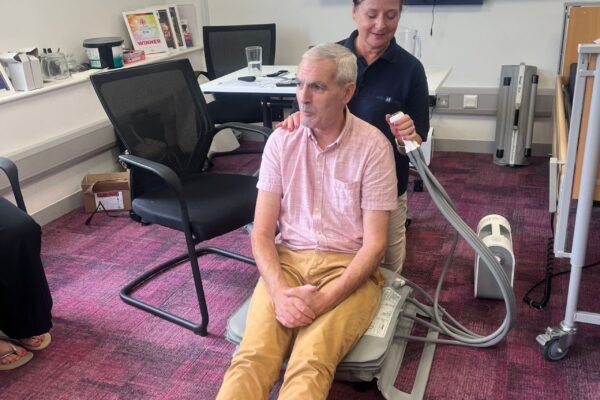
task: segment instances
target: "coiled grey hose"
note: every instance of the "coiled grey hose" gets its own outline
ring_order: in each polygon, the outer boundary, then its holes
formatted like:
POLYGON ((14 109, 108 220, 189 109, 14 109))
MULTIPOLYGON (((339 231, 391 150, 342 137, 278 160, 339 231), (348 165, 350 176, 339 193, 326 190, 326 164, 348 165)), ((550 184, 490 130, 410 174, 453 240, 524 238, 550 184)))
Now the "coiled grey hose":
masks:
POLYGON ((398 337, 414 340, 431 342, 443 344, 452 344, 476 347, 487 347, 495 345, 505 337, 513 326, 516 319, 516 299, 510 281, 492 252, 460 217, 456 212, 450 198, 441 185, 428 168, 420 147, 409 151, 411 146, 407 146, 407 154, 412 164, 419 174, 435 204, 442 214, 455 229, 457 233, 453 239, 452 247, 445 261, 433 299, 427 292, 410 281, 406 280, 407 284, 427 299, 432 305, 424 304, 413 298, 407 300, 415 305, 422 314, 430 318, 431 322, 426 321, 418 317, 413 317, 414 320, 451 338, 430 340, 423 337, 404 335, 398 335, 398 337), (480 258, 480 262, 487 267, 494 277, 498 284, 503 297, 506 309, 506 314, 502 323, 495 331, 488 335, 480 335, 469 330, 463 326, 439 305, 439 296, 458 241, 459 234, 475 251, 480 258), (450 321, 445 321, 444 317, 450 321))

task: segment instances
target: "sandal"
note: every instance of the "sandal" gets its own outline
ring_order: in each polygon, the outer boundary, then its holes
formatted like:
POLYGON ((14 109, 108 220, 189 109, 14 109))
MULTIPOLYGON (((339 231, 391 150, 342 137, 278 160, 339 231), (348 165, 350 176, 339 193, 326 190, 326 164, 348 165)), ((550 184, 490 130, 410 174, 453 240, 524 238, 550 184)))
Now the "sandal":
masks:
POLYGON ((0 364, 0 370, 11 370, 19 367, 29 362, 33 357, 33 353, 27 351, 26 354, 20 354, 19 349, 11 343, 5 342, 11 347, 11 351, 4 354, 0 355, 0 360, 12 355, 16 355, 20 357, 17 360, 7 364, 0 364))
POLYGON ((50 333, 43 333, 45 334, 33 336, 33 337, 27 339, 30 339, 38 337, 42 339, 39 345, 37 346, 32 346, 31 344, 25 343, 23 340, 25 339, 12 340, 15 342, 19 345, 29 350, 34 351, 39 351, 44 349, 50 345, 52 339, 50 333))

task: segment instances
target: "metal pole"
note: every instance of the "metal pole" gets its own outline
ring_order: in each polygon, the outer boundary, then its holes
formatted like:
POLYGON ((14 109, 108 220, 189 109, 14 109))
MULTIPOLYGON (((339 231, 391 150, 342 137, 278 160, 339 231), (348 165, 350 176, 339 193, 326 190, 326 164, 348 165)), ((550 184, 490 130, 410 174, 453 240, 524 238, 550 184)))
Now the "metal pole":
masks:
POLYGON ((590 221, 593 204, 600 149, 600 104, 600 63, 596 59, 595 76, 592 94, 588 127, 585 144, 578 203, 577 207, 571 258, 571 270, 565 315, 565 319, 562 324, 567 328, 573 327, 575 321, 582 267, 584 266, 585 260, 590 221))
POLYGON ((529 106, 527 122, 526 133, 524 156, 529 158, 531 155, 531 150, 533 134, 533 127, 535 115, 535 107, 537 92, 538 82, 539 76, 535 74, 532 77, 530 92, 529 106))
POLYGON ((511 82, 511 77, 505 77, 503 80, 503 85, 501 89, 501 96, 500 96, 503 100, 501 106, 500 117, 498 121, 499 122, 498 133, 496 140, 496 158, 501 159, 504 157, 504 145, 506 134, 506 113, 508 112, 509 94, 509 90, 511 82))
POLYGON ((578 79, 576 79, 574 95, 572 103, 572 109, 568 132, 567 151, 565 163, 564 176, 560 188, 556 224, 554 246, 554 252, 557 257, 571 257, 570 253, 566 253, 566 242, 568 226, 568 221, 570 213, 570 206, 579 140, 579 134, 581 123, 586 80, 583 77, 582 71, 587 71, 589 62, 589 54, 580 54, 578 58, 578 65, 577 69, 578 79))

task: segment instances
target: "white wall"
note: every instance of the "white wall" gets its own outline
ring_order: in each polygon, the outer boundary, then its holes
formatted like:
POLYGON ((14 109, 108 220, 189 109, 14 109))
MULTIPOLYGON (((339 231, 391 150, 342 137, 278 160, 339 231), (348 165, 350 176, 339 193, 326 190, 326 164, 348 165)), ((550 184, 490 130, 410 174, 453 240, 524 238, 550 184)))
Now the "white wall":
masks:
MULTIPOLYGON (((423 40, 422 61, 425 65, 452 65, 452 71, 445 86, 456 87, 498 88, 501 65, 524 63, 537 66, 540 76, 539 88, 552 88, 554 84, 553 77, 557 71, 561 42, 564 9, 563 0, 485 0, 482 6, 436 6, 432 37, 429 33, 432 20, 432 6, 405 6, 400 22, 402 26, 418 29, 423 40)), ((276 22, 277 26, 277 41, 276 62, 283 64, 295 64, 308 45, 322 42, 342 40, 355 28, 351 15, 351 0, 272 0, 250 1, 224 0, 205 0, 208 5, 210 25, 276 22)), ((484 117, 442 116, 436 115, 433 122, 437 139, 448 139, 493 141, 496 118, 484 117)), ((549 118, 536 121, 534 133, 534 143, 551 143, 549 118)))
POLYGON ((123 21, 122 12, 164 3, 164 0, 105 0, 101 1, 87 0, 19 0, 15 1, 3 0, 2 6, 4 18, 0 24, 0 52, 19 49, 25 47, 51 48, 55 49, 60 48, 62 52, 74 53, 79 62, 87 62, 82 45, 84 39, 96 37, 120 36, 130 44, 127 31, 123 21))
MULTIPOLYGON (((436 6, 432 37, 429 33, 432 20, 430 6, 405 6, 401 18, 400 25, 420 30, 423 41, 422 60, 425 65, 452 65, 453 71, 447 81, 447 86, 464 87, 498 87, 501 65, 523 62, 538 66, 541 77, 540 88, 553 88, 553 76, 557 69, 561 42, 564 0, 484 0, 484 4, 479 6, 436 6)), ((308 45, 328 41, 336 41, 344 38, 355 28, 351 15, 351 0, 272 0, 250 1, 228 0, 206 0, 208 4, 209 20, 212 25, 276 22, 278 32, 277 63, 295 63, 308 45)))
MULTIPOLYGON (((85 174, 109 172, 117 169, 115 150, 110 148, 114 143, 114 135, 110 124, 88 80, 83 78, 80 83, 50 91, 33 92, 28 96, 0 102, 0 155, 9 157, 21 164, 21 178, 33 177, 22 182, 23 190, 28 209, 41 224, 45 223, 81 205, 80 183, 85 174), (39 154, 52 155, 52 161, 39 154), (50 171, 43 170, 48 166, 50 171)), ((98 1, 52 0, 28 0, 14 1, 2 0, 4 20, 0 24, 0 52, 31 46, 40 48, 49 47, 75 53, 80 63, 86 61, 81 41, 89 37, 120 36, 129 41, 121 12, 165 3, 165 0, 110 0, 98 1)), ((190 57, 195 68, 202 68, 203 64, 201 51, 195 51, 190 57)), ((0 188, 6 186, 6 180, 0 176, 0 188)), ((4 190, 0 195, 8 194, 9 190, 4 190)))

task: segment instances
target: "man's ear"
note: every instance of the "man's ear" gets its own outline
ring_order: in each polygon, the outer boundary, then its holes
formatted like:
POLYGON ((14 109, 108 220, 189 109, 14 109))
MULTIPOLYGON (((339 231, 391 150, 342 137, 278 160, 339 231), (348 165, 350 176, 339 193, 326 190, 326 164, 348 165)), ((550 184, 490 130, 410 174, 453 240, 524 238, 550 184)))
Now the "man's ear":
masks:
POLYGON ((356 82, 352 82, 347 84, 346 85, 344 89, 344 100, 346 104, 348 104, 352 98, 356 89, 356 82))

